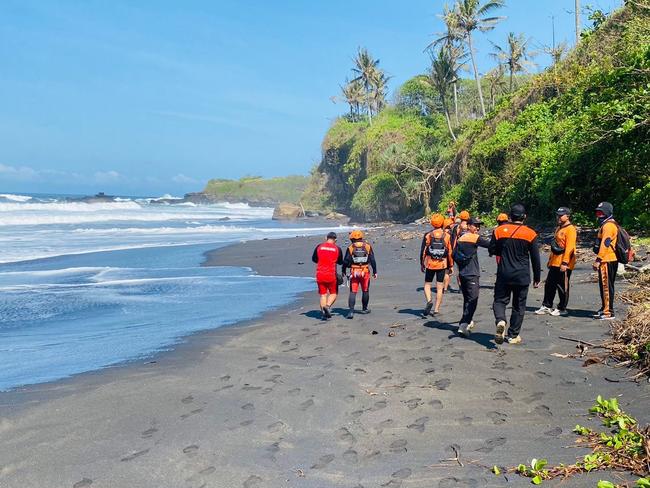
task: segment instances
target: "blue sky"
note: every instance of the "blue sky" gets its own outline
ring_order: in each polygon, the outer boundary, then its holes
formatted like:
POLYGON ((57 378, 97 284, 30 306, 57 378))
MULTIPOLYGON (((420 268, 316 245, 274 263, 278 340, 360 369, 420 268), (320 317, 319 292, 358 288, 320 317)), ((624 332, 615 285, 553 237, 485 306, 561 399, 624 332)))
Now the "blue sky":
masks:
MULTIPOLYGON (((307 173, 320 157, 320 142, 331 121, 347 107, 330 101, 349 72, 356 48, 363 45, 381 60, 380 65, 392 76, 391 91, 412 76, 426 69, 428 59, 422 50, 442 27, 438 16, 444 1, 332 0, 310 1, 160 0, 4 0, 0 5, 0 192, 115 193, 137 195, 179 194, 201 189, 210 177, 236 178, 250 173, 266 176, 307 173)), ((551 43, 551 15, 555 16, 557 40, 573 41, 573 0, 509 0, 502 14, 508 17, 493 31, 476 39, 481 72, 492 67, 489 39, 500 44, 509 31, 528 33, 537 48, 551 43)), ((608 10, 621 4, 621 0, 581 1, 608 10)), ((536 60, 541 68, 548 63, 548 56, 542 55, 536 60)))

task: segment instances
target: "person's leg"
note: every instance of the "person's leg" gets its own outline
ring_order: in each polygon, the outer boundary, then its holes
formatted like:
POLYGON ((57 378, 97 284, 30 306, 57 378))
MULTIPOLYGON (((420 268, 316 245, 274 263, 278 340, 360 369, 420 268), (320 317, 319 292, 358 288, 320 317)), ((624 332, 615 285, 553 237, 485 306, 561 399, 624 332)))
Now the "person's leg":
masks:
POLYGON ((446 274, 446 270, 440 270, 435 274, 437 274, 436 279, 436 298, 434 310, 435 313, 439 313, 440 307, 442 303, 443 298, 444 286, 444 275, 446 274))
POLYGON ((618 262, 609 262, 608 265, 608 279, 609 305, 609 309, 612 317, 615 315, 614 307, 615 289, 615 281, 617 273, 618 267, 618 262))
POLYGON ((445 292, 448 291, 450 282, 450 275, 446 274, 445 276, 444 283, 444 290, 445 292))
POLYGON ((461 292, 463 296, 463 309, 462 316, 459 323, 461 324, 469 324, 471 319, 468 319, 469 315, 469 303, 470 299, 469 292, 469 281, 467 278, 461 277, 461 292))
POLYGON ((472 277, 467 279, 467 297, 468 304, 466 314, 466 323, 471 324, 473 320, 473 316, 477 308, 479 298, 480 288, 479 277, 472 277))
POLYGON ((608 280, 607 263, 600 263, 598 270, 598 278, 599 288, 601 300, 601 307, 599 311, 603 315, 606 311, 609 313, 609 298, 608 294, 609 290, 608 285, 608 280))
POLYGON ((510 291, 508 286, 498 280, 497 279, 494 289, 493 310, 495 318, 495 323, 506 322, 506 308, 510 301, 510 291))
POLYGON ((562 275, 558 288, 559 300, 558 309, 561 311, 565 311, 567 307, 569 299, 570 289, 570 279, 572 271, 568 268, 562 275))
POLYGON ((527 296, 529 287, 526 285, 524 286, 512 286, 512 310, 508 332, 508 338, 516 338, 520 333, 526 309, 527 296))
POLYGON ((544 296, 542 306, 550 309, 553 308, 553 303, 555 298, 556 290, 558 289, 560 274, 561 274, 559 268, 554 266, 549 268, 546 279, 544 289, 544 296))
POLYGON ((369 292, 370 284, 370 277, 371 279, 370 273, 366 273, 368 274, 364 275, 362 286, 362 308, 364 312, 368 312, 369 310, 368 308, 370 296, 369 292))
POLYGON ((328 298, 327 293, 323 294, 321 294, 319 295, 320 299, 320 306, 321 312, 326 306, 327 308, 327 304, 328 298))
POLYGON ((356 303, 356 297, 357 293, 351 290, 349 295, 348 302, 348 308, 352 311, 354 310, 356 303))
POLYGON ((426 303, 425 308, 422 315, 424 318, 428 316, 433 306, 432 297, 432 292, 431 290, 432 286, 432 282, 435 278, 433 270, 427 269, 425 273, 424 292, 426 303))
POLYGON ((353 275, 350 279, 350 292, 348 300, 348 304, 349 310, 347 317, 348 319, 352 319, 354 315, 354 310, 356 302, 356 296, 358 291, 359 285, 359 278, 357 275, 353 275))

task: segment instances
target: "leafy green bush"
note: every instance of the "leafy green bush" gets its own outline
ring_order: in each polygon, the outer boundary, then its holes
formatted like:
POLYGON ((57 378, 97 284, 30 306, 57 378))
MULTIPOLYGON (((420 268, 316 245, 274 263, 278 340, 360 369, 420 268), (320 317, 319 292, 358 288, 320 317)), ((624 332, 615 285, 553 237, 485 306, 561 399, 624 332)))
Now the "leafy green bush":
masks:
POLYGON ((397 184, 395 177, 389 173, 383 172, 374 175, 368 178, 362 183, 352 199, 351 208, 353 211, 353 216, 358 219, 367 221, 372 220, 390 220, 400 216, 404 203, 404 197, 400 189, 397 184))

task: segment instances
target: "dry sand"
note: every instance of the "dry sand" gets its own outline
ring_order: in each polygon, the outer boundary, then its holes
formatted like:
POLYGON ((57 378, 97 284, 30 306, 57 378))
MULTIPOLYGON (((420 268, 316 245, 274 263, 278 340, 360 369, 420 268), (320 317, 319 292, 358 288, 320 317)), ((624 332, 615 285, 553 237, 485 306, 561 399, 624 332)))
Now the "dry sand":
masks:
MULTIPOLYGON (((588 280, 590 271, 583 264, 574 274, 569 318, 527 315, 523 329, 524 345, 495 347, 490 293, 495 269, 493 260, 482 254, 484 273, 475 333, 468 340, 455 335, 455 324, 460 317, 461 295, 447 294, 439 318, 423 320, 419 315, 423 302, 417 254, 419 239, 403 241, 393 237, 396 227, 370 232, 376 248, 380 278, 371 286, 371 313, 346 320, 342 315, 348 292, 344 287, 335 318, 325 323, 317 319, 317 294, 306 294, 291 306, 244 325, 198 334, 174 350, 147 361, 83 375, 63 381, 0 395, 0 487, 5 488, 153 487, 221 488, 440 487, 529 486, 530 481, 513 475, 495 477, 483 466, 513 466, 537 456, 555 463, 572 461, 584 451, 569 448, 576 437, 570 432, 575 424, 596 425, 584 415, 596 396, 621 396, 622 407, 646 422, 650 416, 650 386, 624 381, 625 371, 599 366, 583 368, 579 360, 555 358, 550 353, 574 353, 575 344, 557 339, 561 335, 597 341, 606 333, 607 325, 587 318, 597 307, 597 286, 588 280), (460 462, 448 461, 460 453, 460 462)), ((311 238, 253 242, 223 249, 207 255, 209 265, 245 265, 269 275, 312 275, 311 253, 318 240, 311 238)), ((613 473, 599 473, 564 481, 563 487, 595 486, 595 479, 617 479, 613 473)), ((530 289, 529 311, 539 307, 542 291, 530 289)), ((262 299, 264 289, 252 291, 252 299, 262 299)))

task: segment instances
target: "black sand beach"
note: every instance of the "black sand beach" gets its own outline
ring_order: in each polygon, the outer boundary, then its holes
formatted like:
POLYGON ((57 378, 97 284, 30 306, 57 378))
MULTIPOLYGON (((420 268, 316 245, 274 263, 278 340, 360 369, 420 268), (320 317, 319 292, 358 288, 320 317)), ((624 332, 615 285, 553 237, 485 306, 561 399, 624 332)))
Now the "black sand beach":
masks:
MULTIPOLYGON (((575 270, 569 318, 526 315, 521 346, 494 346, 491 294, 495 265, 486 253, 480 256, 484 272, 475 333, 467 340, 454 333, 462 302, 461 295, 447 294, 439 318, 426 320, 419 317, 423 302, 417 253, 420 239, 401 240, 396 234, 405 230, 420 234, 425 228, 409 226, 373 230, 370 234, 379 262, 379 279, 372 284, 371 313, 348 321, 340 314, 347 300, 345 287, 334 320, 324 323, 317 319, 317 294, 304 295, 294 304, 250 323, 192 336, 187 343, 144 364, 133 364, 0 396, 0 486, 12 488, 151 487, 225 488, 330 487, 444 487, 529 486, 530 480, 513 475, 494 476, 484 466, 512 466, 542 457, 555 464, 572 462, 585 451, 573 448, 575 424, 598 425, 585 414, 597 395, 620 397, 621 406, 646 424, 650 419, 650 385, 625 381, 626 371, 599 365, 585 368, 579 360, 553 357, 552 353, 573 353, 576 344, 558 339, 562 335, 596 342, 607 333, 607 325, 588 318, 599 302, 596 285, 590 282, 590 269, 583 264, 575 270)), ((319 239, 297 238, 251 242, 208 253, 206 265, 247 265, 262 274, 312 276, 311 252, 319 239)), ((619 474, 602 472, 565 480, 561 487, 595 486, 597 479, 616 480, 619 474)), ((542 290, 531 290, 528 307, 531 312, 540 305, 542 290)), ((560 486, 558 480, 544 485, 560 486)))

